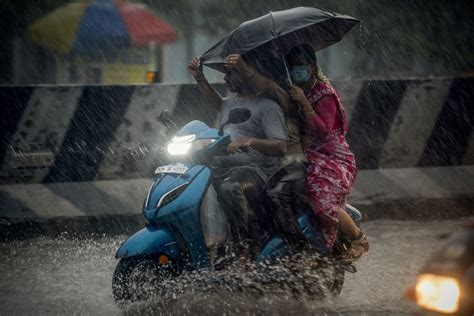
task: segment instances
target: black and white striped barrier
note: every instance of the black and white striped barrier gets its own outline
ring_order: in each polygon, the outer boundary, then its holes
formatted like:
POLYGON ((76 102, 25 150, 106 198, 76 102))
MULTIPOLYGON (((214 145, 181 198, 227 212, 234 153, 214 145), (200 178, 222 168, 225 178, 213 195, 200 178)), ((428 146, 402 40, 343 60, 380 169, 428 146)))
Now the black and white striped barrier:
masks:
MULTIPOLYGON (((2 113, 0 128, 2 139, 0 150, 0 179, 1 183, 38 182, 44 183, 117 179, 144 178, 149 176, 162 157, 161 153, 166 143, 165 128, 158 119, 162 109, 170 111, 179 126, 193 119, 199 119, 212 125, 217 114, 208 104, 195 85, 141 85, 135 86, 0 86, 0 108, 2 113)), ((359 169, 427 167, 474 164, 474 77, 403 80, 367 80, 337 81, 333 83, 340 94, 347 111, 349 120, 348 141, 356 155, 359 169)), ((224 90, 224 85, 216 85, 220 90, 224 90)))
MULTIPOLYGON (((123 179, 80 182, 56 183, 7 184, 0 185, 0 240, 31 238, 41 236, 84 236, 110 234, 131 234, 145 225, 141 210, 148 189, 152 182, 150 179, 123 179)), ((348 198, 348 202, 363 212, 363 221, 379 219, 404 220, 443 220, 473 215, 474 195, 474 166, 452 166, 444 167, 409 168, 376 170, 360 170, 356 183, 348 198)))

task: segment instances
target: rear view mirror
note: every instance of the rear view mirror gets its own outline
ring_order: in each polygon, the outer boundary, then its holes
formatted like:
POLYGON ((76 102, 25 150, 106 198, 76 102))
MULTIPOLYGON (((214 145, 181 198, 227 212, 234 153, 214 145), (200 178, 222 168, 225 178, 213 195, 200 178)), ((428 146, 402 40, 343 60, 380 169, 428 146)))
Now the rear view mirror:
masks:
POLYGON ((251 111, 245 108, 234 108, 229 113, 227 121, 220 127, 219 131, 219 135, 223 135, 223 129, 226 125, 230 123, 233 124, 237 124, 245 122, 251 117, 251 111))
POLYGON ((175 123, 172 118, 172 116, 170 112, 166 110, 163 110, 160 114, 159 119, 167 129, 167 132, 171 132, 176 130, 177 128, 176 124, 175 123))
POLYGON ((164 123, 168 123, 172 121, 172 116, 170 112, 166 110, 163 110, 160 114, 160 121, 164 123))

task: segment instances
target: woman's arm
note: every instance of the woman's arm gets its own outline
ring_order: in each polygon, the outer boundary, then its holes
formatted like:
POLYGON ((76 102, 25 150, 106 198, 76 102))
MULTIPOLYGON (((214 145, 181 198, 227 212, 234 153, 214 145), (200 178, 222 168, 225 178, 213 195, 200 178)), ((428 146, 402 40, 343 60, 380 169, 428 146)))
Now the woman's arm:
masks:
POLYGON ((202 68, 203 68, 203 64, 201 63, 200 59, 195 57, 188 66, 189 71, 196 81, 201 92, 208 100, 215 109, 220 112, 222 107, 223 102, 223 98, 217 90, 213 87, 209 83, 204 75, 202 68))
POLYGON ((305 112, 305 124, 308 130, 312 133, 314 137, 320 140, 324 140, 333 129, 334 123, 337 117, 337 106, 333 99, 330 95, 326 95, 319 99, 312 107, 313 111, 305 112))
POLYGON ((272 80, 267 77, 263 75, 251 66, 245 62, 240 54, 233 54, 228 56, 225 62, 225 66, 230 69, 234 69, 240 72, 250 84, 254 86, 258 90, 260 90, 263 96, 274 101, 280 105, 285 113, 286 115, 291 110, 292 106, 292 102, 290 97, 288 93, 282 88, 272 80))
POLYGON ((307 99, 302 89, 296 86, 292 86, 290 89, 290 97, 296 102, 300 109, 304 118, 306 129, 310 131, 314 138, 321 140, 324 140, 332 130, 337 114, 337 105, 332 96, 328 95, 324 96, 312 104, 307 99))

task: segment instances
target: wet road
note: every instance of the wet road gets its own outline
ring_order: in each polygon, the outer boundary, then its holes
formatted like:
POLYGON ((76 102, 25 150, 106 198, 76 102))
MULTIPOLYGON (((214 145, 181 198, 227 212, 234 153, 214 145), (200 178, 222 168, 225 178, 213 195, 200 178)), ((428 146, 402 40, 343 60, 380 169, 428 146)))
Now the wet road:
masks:
MULTIPOLYGON (((347 274, 345 286, 339 298, 325 301, 301 301, 275 294, 269 294, 262 297, 242 294, 200 295, 195 293, 182 296, 167 305, 164 314, 238 314, 299 315, 303 314, 354 315, 409 314, 413 308, 402 299, 404 290, 414 279, 417 272, 436 246, 440 243, 438 235, 456 230, 463 220, 415 222, 375 221, 365 223, 363 227, 369 238, 371 248, 368 256, 358 262, 359 273, 347 274)), ((92 240, 71 240, 66 237, 52 240, 42 238, 32 240, 0 243, 0 315, 21 314, 89 314, 114 315, 121 313, 114 303, 111 293, 111 280, 115 265, 114 253, 125 236, 97 238, 92 240)), ((127 311, 131 314, 142 311, 147 304, 138 304, 127 311)))

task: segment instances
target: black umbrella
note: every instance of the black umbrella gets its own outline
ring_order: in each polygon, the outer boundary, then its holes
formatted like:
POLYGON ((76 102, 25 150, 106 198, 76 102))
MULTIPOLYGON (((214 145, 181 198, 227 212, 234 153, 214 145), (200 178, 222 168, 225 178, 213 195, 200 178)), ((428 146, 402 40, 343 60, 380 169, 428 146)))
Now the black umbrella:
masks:
POLYGON ((275 73, 283 70, 289 76, 284 57, 291 48, 301 44, 309 44, 316 52, 341 40, 343 36, 357 24, 361 21, 349 16, 309 7, 298 7, 291 9, 273 12, 252 20, 246 21, 240 25, 207 51, 200 57, 206 66, 225 72, 223 64, 228 55, 236 53, 242 54, 254 66, 265 74, 265 70, 272 69, 274 73, 269 75, 276 80, 275 73))

